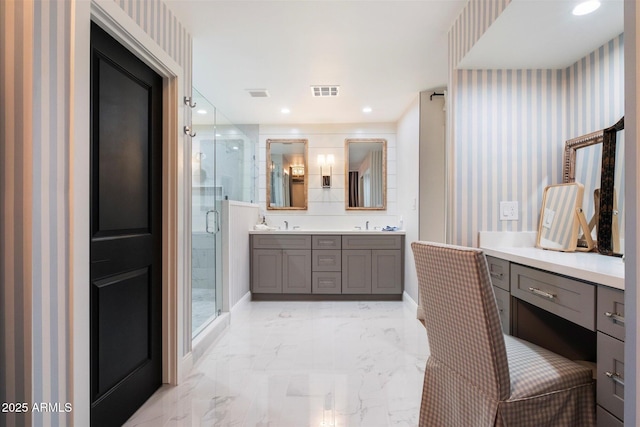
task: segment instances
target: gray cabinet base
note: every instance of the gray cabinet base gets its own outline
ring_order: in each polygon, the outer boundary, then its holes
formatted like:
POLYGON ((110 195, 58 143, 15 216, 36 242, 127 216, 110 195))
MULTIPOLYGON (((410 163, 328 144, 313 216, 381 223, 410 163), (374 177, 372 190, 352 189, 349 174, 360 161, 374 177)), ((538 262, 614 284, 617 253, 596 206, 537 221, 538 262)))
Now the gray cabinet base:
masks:
POLYGON ((252 300, 255 301, 402 301, 403 295, 401 294, 396 295, 366 294, 284 294, 252 293, 252 300))

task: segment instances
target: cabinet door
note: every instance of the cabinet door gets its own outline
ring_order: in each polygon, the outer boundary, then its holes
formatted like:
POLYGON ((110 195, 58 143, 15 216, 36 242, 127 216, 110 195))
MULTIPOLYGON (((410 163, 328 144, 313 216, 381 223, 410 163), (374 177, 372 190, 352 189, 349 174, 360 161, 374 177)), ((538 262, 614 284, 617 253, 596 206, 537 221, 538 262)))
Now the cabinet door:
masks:
POLYGON ((275 249, 254 249, 253 251, 251 280, 252 284, 252 292, 257 293, 282 293, 282 251, 275 249))
POLYGON ((310 294, 312 289, 311 284, 311 250, 282 250, 282 266, 283 270, 282 289, 282 293, 301 293, 310 294))
POLYGON ((371 250, 342 250, 342 294, 371 294, 371 287, 372 257, 371 250))
POLYGON ((400 294, 403 292, 402 273, 402 256, 400 250, 372 250, 372 267, 371 290, 371 294, 400 294))
POLYGON ((496 301, 497 305, 503 332, 505 334, 511 334, 510 321, 511 314, 510 305, 510 293, 498 287, 494 286, 493 288, 496 301))

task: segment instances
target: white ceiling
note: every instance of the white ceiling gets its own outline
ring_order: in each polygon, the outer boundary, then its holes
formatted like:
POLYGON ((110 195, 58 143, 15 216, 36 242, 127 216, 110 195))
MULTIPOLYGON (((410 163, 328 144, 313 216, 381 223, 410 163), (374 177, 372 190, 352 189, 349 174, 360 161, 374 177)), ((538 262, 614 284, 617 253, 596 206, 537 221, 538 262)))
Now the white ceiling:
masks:
MULTIPOLYGON (((322 0, 260 1, 164 0, 193 35, 193 85, 232 122, 264 124, 396 122, 420 91, 444 87, 448 79, 447 32, 467 1, 463 0, 322 0), (340 85, 340 96, 336 98, 315 98, 311 96, 310 85, 340 85), (246 89, 268 89, 270 98, 251 98, 246 89), (368 114, 361 112, 366 105, 374 110, 368 114), (285 107, 292 111, 283 115, 280 110, 285 107)), ((463 66, 481 68, 548 68, 566 67, 612 38, 622 32, 622 0, 605 0, 599 12, 578 22, 569 12, 576 0, 514 0, 463 60, 463 66)))
POLYGON ((623 32, 623 0, 601 0, 601 7, 592 14, 581 16, 575 16, 570 12, 579 1, 575 0, 513 0, 510 4, 461 61, 459 68, 468 69, 565 69, 594 50, 623 32))

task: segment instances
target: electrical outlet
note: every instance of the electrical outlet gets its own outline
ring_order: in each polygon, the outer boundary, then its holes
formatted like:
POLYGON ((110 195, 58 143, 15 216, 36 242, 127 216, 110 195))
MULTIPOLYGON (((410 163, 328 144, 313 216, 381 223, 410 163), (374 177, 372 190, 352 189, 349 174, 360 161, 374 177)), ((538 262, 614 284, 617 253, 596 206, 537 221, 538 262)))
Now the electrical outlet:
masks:
POLYGON ((505 221, 513 221, 518 220, 518 201, 500 201, 500 220, 505 221))

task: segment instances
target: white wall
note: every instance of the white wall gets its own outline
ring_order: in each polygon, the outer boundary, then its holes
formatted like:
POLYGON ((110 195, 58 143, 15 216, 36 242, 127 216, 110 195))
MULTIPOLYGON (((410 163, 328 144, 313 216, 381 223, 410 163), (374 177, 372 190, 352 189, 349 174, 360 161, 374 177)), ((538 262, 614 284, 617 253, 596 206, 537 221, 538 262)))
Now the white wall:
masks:
POLYGON ((355 226, 364 226, 366 221, 370 221, 370 228, 380 226, 397 225, 398 215, 398 198, 396 124, 313 124, 291 125, 261 125, 259 133, 258 159, 259 173, 259 203, 261 211, 266 214, 268 225, 284 227, 284 220, 289 221, 290 227, 295 226, 311 229, 351 229, 355 226), (346 138, 383 138, 387 140, 387 209, 383 211, 345 211, 345 150, 344 146, 346 138), (280 211, 266 210, 266 139, 297 139, 308 139, 308 209, 304 211, 280 211), (320 167, 317 163, 318 154, 334 154, 336 163, 332 169, 332 187, 326 190, 321 187, 320 167))
POLYGON ((223 295, 223 311, 230 312, 233 308, 250 290, 250 267, 249 231, 256 222, 259 214, 259 206, 255 204, 233 201, 222 201, 222 222, 223 228, 222 233, 223 295))
MULTIPOLYGON (((419 234, 421 240, 440 242, 444 243, 446 239, 446 180, 447 166, 445 132, 446 120, 444 96, 431 96, 434 91, 425 91, 420 94, 420 161, 419 166, 420 174, 419 178, 420 194, 420 221, 419 234)), ((442 88, 434 92, 444 93, 442 88)))
POLYGON ((420 135, 420 99, 417 95, 397 123, 397 156, 402 166, 397 170, 397 179, 400 184, 397 189, 398 203, 398 215, 402 217, 406 233, 405 242, 405 262, 404 281, 405 291, 414 301, 418 302, 418 286, 414 258, 410 246, 411 242, 419 240, 419 182, 417 178, 419 167, 420 135))

